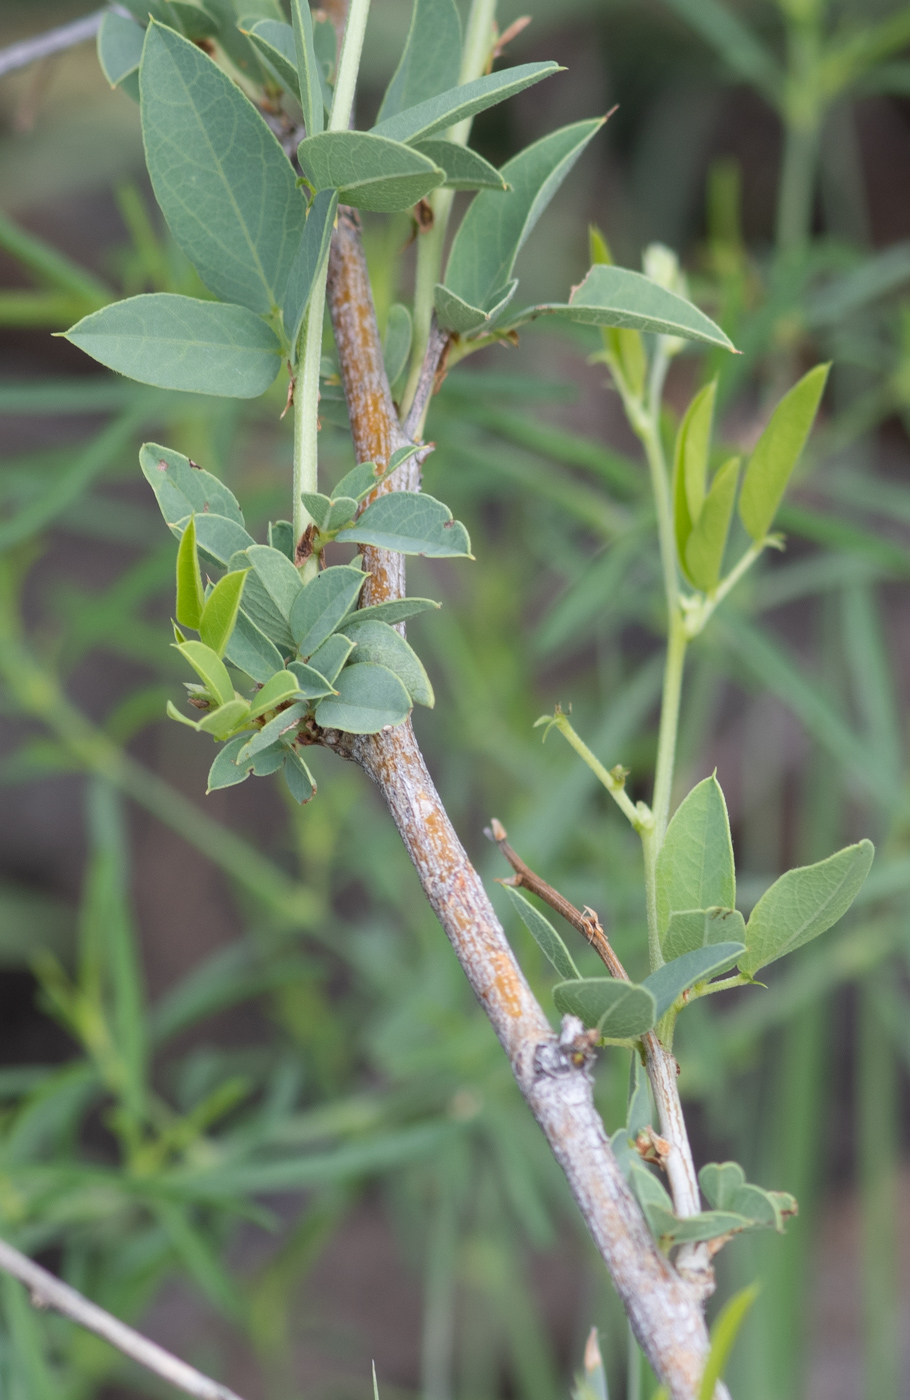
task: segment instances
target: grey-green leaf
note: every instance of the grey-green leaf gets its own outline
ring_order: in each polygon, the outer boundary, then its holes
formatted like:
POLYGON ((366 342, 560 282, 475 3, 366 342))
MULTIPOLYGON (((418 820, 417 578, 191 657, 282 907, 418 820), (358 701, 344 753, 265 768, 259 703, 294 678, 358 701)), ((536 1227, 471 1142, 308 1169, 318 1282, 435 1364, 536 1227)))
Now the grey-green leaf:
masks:
POLYGON ((172 294, 142 294, 109 305, 85 317, 65 333, 67 339, 102 364, 134 380, 162 388, 234 398, 256 398, 271 386, 281 367, 281 345, 267 323, 244 306, 218 303, 172 294))
POLYGON ((317 669, 299 661, 294 661, 288 664, 288 669, 296 678, 298 686, 298 693, 306 699, 314 699, 321 698, 333 692, 333 684, 321 673, 317 669))
POLYGON ((237 767, 236 760, 246 741, 246 735, 239 735, 224 744, 218 753, 209 771, 206 793, 236 785, 245 781, 252 771, 252 765, 237 767))
POLYGON ((272 641, 255 625, 242 608, 237 617, 225 654, 228 661, 255 681, 264 684, 284 668, 284 659, 272 641))
POLYGON ((287 521, 269 522, 268 531, 268 541, 270 546, 285 555, 290 561, 294 563, 295 553, 295 541, 294 528, 291 522, 287 521))
MULTIPOLYGON (((734 346, 724 332, 692 303, 641 274, 612 265, 595 264, 565 305, 551 305, 538 310, 555 312, 572 321, 583 324, 609 326, 682 337, 697 342, 718 346, 733 351, 734 346)), ((507 165, 502 172, 510 178, 507 165)))
POLYGON ((745 474, 739 505, 739 514, 746 529, 755 542, 763 539, 769 530, 791 475, 801 455, 810 432, 824 391, 830 365, 822 364, 807 373, 784 397, 777 406, 755 448, 745 474))
POLYGON ((564 127, 528 147, 502 167, 502 175, 511 187, 507 193, 489 189, 477 194, 457 232, 448 261, 444 285, 469 306, 490 310, 494 295, 509 284, 516 257, 549 202, 585 148, 604 122, 601 118, 564 127))
POLYGON ((613 1039, 629 1039, 642 1035, 654 1025, 656 1018, 656 1003, 653 995, 646 987, 616 979, 606 977, 567 981, 557 984, 553 990, 555 1003, 560 1013, 577 1015, 587 1026, 597 1029, 601 1036, 613 1039))
POLYGON ((377 619, 390 624, 402 622, 425 611, 439 609, 441 605, 433 600, 409 597, 398 600, 392 600, 358 609, 356 615, 356 621, 377 619))
MULTIPOLYGON (((273 644, 287 654, 296 648, 288 620, 274 600, 271 592, 267 589, 259 572, 254 569, 247 577, 244 592, 242 611, 260 632, 264 634, 273 644)), ((247 552, 249 548, 267 548, 249 541, 228 560, 231 569, 254 568, 247 552)), ((285 559, 289 568, 295 567, 285 559)), ((197 534, 200 527, 197 520, 197 534)))
POLYGON ((283 618, 289 619, 293 605, 303 588, 299 572, 282 552, 269 546, 253 545, 246 549, 247 557, 261 583, 283 618))
POLYGON ((446 172, 445 186, 452 189, 469 190, 489 188, 504 191, 508 188, 507 182, 500 171, 468 147, 440 139, 432 139, 413 143, 414 147, 446 172))
POLYGON ((717 1210, 732 1212, 744 1217, 756 1228, 771 1227, 782 1233, 785 1217, 797 1214, 796 1200, 787 1192, 769 1191, 747 1182, 744 1171, 738 1163, 728 1161, 721 1163, 707 1163, 699 1173, 699 1183, 707 1201, 717 1210))
POLYGON ((456 86, 459 78, 462 49, 462 36, 460 16, 454 0, 414 0, 410 25, 404 49, 397 68, 383 98, 377 120, 382 121, 456 86))
MULTIPOLYGON (((326 639, 311 656, 307 669, 315 671, 326 678, 333 687, 355 644, 347 637, 336 633, 326 639)), ((304 663, 292 663, 292 669, 298 674, 298 667, 304 663)))
POLYGON ((236 498, 224 484, 211 474, 197 467, 184 455, 155 443, 144 443, 140 450, 140 465, 146 479, 153 490, 165 520, 170 526, 192 514, 204 515, 210 512, 227 518, 242 526, 244 519, 236 498))
POLYGON ((385 333, 383 339, 383 356, 386 373, 390 386, 394 386, 406 368, 410 354, 412 338, 412 319, 409 309, 401 303, 394 303, 390 308, 385 333))
POLYGON ((874 855, 874 847, 870 841, 864 840, 836 853, 822 862, 788 871, 768 889, 753 909, 746 930, 747 952, 739 961, 740 970, 751 977, 762 967, 802 946, 829 928, 846 913, 867 877, 874 855))
MULTIPOLYGON (((254 542, 245 529, 229 518, 210 513, 197 516, 195 524, 198 550, 205 560, 223 568, 233 567, 242 569, 247 566, 246 558, 240 558, 238 563, 232 565, 231 561, 254 542)), ((181 521, 170 527, 175 535, 181 535, 185 522, 181 521)))
POLYGON ((357 510, 357 502, 353 497, 340 496, 333 499, 317 493, 303 493, 301 498, 316 526, 322 533, 331 533, 352 520, 357 510))
POLYGON ((746 944, 745 922, 741 913, 734 909, 714 908, 676 912, 671 914, 663 944, 664 954, 668 962, 690 951, 726 942, 746 944))
POLYGON ((342 477, 333 490, 333 497, 347 496, 359 500, 370 493, 378 483, 379 478, 375 464, 371 462, 361 462, 342 477))
POLYGON ((296 731, 299 724, 305 717, 308 706, 303 702, 296 702, 278 713, 266 724, 249 738, 237 757, 239 763, 245 763, 257 754, 280 740, 287 742, 296 731))
POLYGON ((132 19, 109 10, 104 16, 98 34, 97 49, 99 62, 105 77, 112 87, 120 85, 127 77, 138 73, 145 36, 145 29, 132 19))
POLYGON ((401 679, 413 702, 430 708, 435 704, 433 689, 422 662, 405 639, 389 623, 374 619, 362 620, 357 613, 340 630, 356 645, 352 664, 370 662, 387 667, 401 679))
POLYGON ((250 24, 245 21, 240 22, 248 33, 249 38, 265 64, 283 88, 299 100, 299 82, 296 58, 296 50, 293 27, 280 21, 265 19, 250 24))
POLYGON ((152 22, 147 33, 140 70, 143 131, 147 163, 155 195, 177 243, 196 268, 205 285, 222 300, 239 303, 260 314, 280 305, 305 222, 305 205, 289 161, 262 117, 234 83, 200 48, 166 28, 152 22))
POLYGON ((297 254, 291 267, 284 298, 283 315, 285 329, 294 355, 306 311, 315 285, 324 272, 335 221, 338 198, 336 190, 322 190, 315 196, 310 206, 297 254))
POLYGON ((386 668, 370 663, 346 665, 337 679, 338 695, 321 701, 315 711, 315 720, 322 728, 332 728, 351 733, 373 733, 390 726, 395 726, 407 719, 411 706, 410 698, 401 680, 386 668))
POLYGON ((307 765, 296 747, 286 750, 283 771, 286 784, 294 800, 303 805, 310 801, 316 795, 317 785, 307 765))
POLYGON ((440 93, 380 121, 373 129, 374 133, 397 142, 413 142, 428 138, 501 102, 560 70, 560 66, 554 62, 521 65, 487 75, 440 93))
POLYGON ((580 978, 580 974, 562 938, 547 918, 514 887, 504 883, 504 888, 525 926, 556 971, 563 979, 572 980, 580 978))
POLYGON ((307 135, 312 137, 322 132, 324 127, 324 105, 322 77, 315 49, 313 20, 308 0, 290 0, 298 75, 298 87, 307 135))
POLYGON ((657 904, 658 926, 662 939, 666 931, 671 913, 714 906, 732 908, 735 904, 735 877, 732 844, 725 800, 714 775, 697 784, 680 805, 669 826, 657 860, 657 904))
POLYGON ((353 525, 338 534, 337 540, 371 545, 406 554, 434 557, 470 557, 470 541, 465 527, 453 518, 449 508, 434 498, 417 492, 386 492, 370 505, 353 525))
POLYGON ((375 134, 350 131, 322 132, 301 142, 298 148, 298 157, 303 173, 316 190, 337 189, 341 202, 374 212, 395 212, 408 209, 445 180, 445 171, 410 147, 375 134))
POLYGON ((463 336, 473 336, 490 330, 511 301, 518 286, 518 279, 513 279, 503 288, 492 294, 488 310, 470 305, 445 286, 438 283, 434 290, 434 303, 439 321, 444 329, 454 331, 463 336))
POLYGON ((291 631, 303 658, 309 658, 336 629, 353 606, 367 576, 360 570, 347 566, 333 566, 322 571, 306 585, 296 599, 290 615, 291 631))
POLYGON ((733 967, 745 946, 738 942, 726 942, 694 949, 666 963, 647 977, 642 985, 653 993, 656 1004, 656 1019, 660 1020, 683 992, 697 983, 707 980, 721 972, 733 967))

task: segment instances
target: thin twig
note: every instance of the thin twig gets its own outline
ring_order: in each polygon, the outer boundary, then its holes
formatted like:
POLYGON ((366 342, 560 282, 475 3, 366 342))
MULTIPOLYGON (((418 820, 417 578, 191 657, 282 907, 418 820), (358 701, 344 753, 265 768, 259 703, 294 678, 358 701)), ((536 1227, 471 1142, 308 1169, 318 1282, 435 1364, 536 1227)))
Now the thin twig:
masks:
POLYGON ((0 50, 0 77, 42 59, 95 37, 109 8, 105 7, 86 16, 0 50))
POLYGON ((595 950, 614 978, 626 981, 630 980, 622 964, 614 952, 604 932, 596 912, 588 906, 581 912, 529 867, 509 845, 505 829, 497 819, 493 818, 485 833, 498 847, 516 873, 513 885, 526 888, 537 895, 578 931, 595 950))
POLYGON ((52 1308, 100 1337, 145 1368, 197 1400, 241 1400, 233 1391, 199 1372, 102 1309, 4 1241, 0 1240, 0 1269, 28 1287, 34 1306, 52 1308))
POLYGON ((408 438, 415 442, 421 432, 430 399, 440 386, 440 375, 444 370, 445 361, 452 339, 451 335, 440 327, 434 312, 431 322, 429 337, 414 397, 402 427, 408 438))

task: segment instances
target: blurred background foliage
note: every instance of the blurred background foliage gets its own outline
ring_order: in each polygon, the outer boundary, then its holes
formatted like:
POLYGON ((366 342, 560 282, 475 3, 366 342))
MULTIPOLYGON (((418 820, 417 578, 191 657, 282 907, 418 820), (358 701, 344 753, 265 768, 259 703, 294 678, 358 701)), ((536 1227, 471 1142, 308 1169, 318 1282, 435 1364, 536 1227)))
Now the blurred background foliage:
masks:
MULTIPOLYGON (((162 229, 143 173, 138 108, 103 82, 90 44, 0 81, 0 403, 4 441, 0 488, 0 1007, 0 1231, 87 1292, 253 1399, 366 1396, 374 1356, 385 1398, 550 1400, 567 1393, 588 1327, 598 1325, 614 1397, 652 1393, 605 1275, 381 807, 362 774, 317 751, 319 798, 301 810, 271 781, 202 797, 211 747, 162 719, 180 670, 168 645, 174 551, 136 466, 142 436, 166 440, 227 480, 255 525, 287 510, 292 445, 278 390, 251 405, 153 391, 106 375, 50 332, 124 292, 195 289, 194 276, 162 229)), ((680 413, 699 382, 719 373, 723 450, 755 441, 770 403, 812 362, 833 358, 832 390, 792 501, 780 514, 788 549, 760 566, 694 647, 687 678, 678 795, 716 766, 730 806, 745 905, 780 871, 868 834, 880 853, 850 918, 755 989, 691 1009, 678 1036, 681 1082, 700 1160, 734 1156, 761 1185, 795 1192, 801 1213, 784 1238, 736 1241, 722 1256, 718 1300, 757 1277, 764 1288, 739 1340, 730 1379, 737 1400, 897 1400, 910 1387, 910 1177, 906 1172, 910 838, 905 710, 910 684, 910 7, 880 0, 549 0, 511 47, 516 62, 556 57, 570 71, 477 120, 477 148, 498 163, 555 125, 619 106, 522 257, 523 295, 560 299, 587 267, 586 224, 597 222, 626 266, 655 238, 681 250, 695 295, 744 351, 738 359, 687 354, 673 368, 668 399, 680 413)), ((636 796, 647 794, 660 675, 661 590, 646 479, 617 402, 587 359, 597 340, 533 327, 518 348, 493 347, 452 374, 432 406, 426 484, 470 526, 477 564, 411 567, 411 591, 445 597, 443 612, 412 624, 439 698, 416 727, 455 823, 489 881, 504 873, 480 832, 495 812, 521 854, 578 903, 598 908, 633 976, 645 957, 638 845, 591 776, 555 735, 543 749, 530 723, 559 700, 604 762, 629 765, 636 796)), ((0 1280, 0 1393, 12 1400, 81 1400, 163 1394, 95 1339, 31 1309, 19 1286, 0 1280)), ((404 217, 367 219, 366 238, 380 318, 409 293, 411 227, 404 217)), ((375 111, 408 23, 407 0, 380 0, 369 23, 361 119, 375 111)), ((84 12, 85 6, 4 0, 0 46, 84 12)), ((342 402, 325 393, 322 444, 330 482, 352 464, 342 402)), ((605 1052, 596 1081, 608 1131, 623 1121, 627 1061, 605 1052)), ((492 887, 523 964, 541 996, 550 981, 536 949, 492 887)))

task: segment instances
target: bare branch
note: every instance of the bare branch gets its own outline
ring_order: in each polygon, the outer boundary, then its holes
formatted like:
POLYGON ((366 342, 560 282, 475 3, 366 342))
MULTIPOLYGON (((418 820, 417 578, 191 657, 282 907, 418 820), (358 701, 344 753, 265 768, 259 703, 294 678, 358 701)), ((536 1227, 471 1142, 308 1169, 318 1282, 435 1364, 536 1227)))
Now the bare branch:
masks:
POLYGON ((0 50, 0 77, 35 62, 95 37, 108 10, 104 7, 86 16, 0 50))
POLYGON ((198 1400, 241 1400, 233 1391, 207 1377, 105 1311, 4 1241, 0 1240, 0 1269, 19 1281, 29 1289, 32 1301, 37 1307, 50 1307, 102 1338, 146 1369, 198 1400))
POLYGON ((414 398, 403 426, 407 436, 414 441, 421 432, 430 399, 440 386, 449 349, 452 342, 452 336, 440 327, 434 312, 432 317, 427 345, 414 398))
MULTIPOLYGON (((464 852, 426 768, 408 720, 387 733, 356 737, 325 730, 323 742, 359 763, 380 789, 420 878, 425 893, 509 1059, 514 1076, 562 1168, 593 1239, 606 1262, 644 1352, 674 1400, 694 1400, 709 1348, 699 1289, 681 1277, 658 1248, 613 1155, 594 1103, 588 1070, 570 1051, 573 1026, 558 1041, 518 966, 480 880, 464 852)), ((394 417, 356 217, 340 211, 330 259, 328 296, 357 459, 385 462, 403 434, 394 417)), ((399 556, 370 549, 366 566, 373 572, 364 591, 369 602, 404 596, 404 575, 399 556)), ((389 490, 413 485, 415 469, 406 463, 393 477, 389 490)))

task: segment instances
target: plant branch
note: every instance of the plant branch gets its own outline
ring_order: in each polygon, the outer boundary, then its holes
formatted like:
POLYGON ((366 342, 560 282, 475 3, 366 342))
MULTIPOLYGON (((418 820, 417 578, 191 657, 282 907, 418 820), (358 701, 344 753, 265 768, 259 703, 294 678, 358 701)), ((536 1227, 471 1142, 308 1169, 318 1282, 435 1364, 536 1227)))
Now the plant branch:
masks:
MULTIPOLYGON (((378 786, 418 873, 422 887, 508 1057, 517 1082, 561 1166, 591 1234, 608 1267, 646 1356, 674 1400, 694 1400, 709 1349, 700 1290, 678 1274, 659 1250, 620 1171, 595 1108, 589 1074, 572 1049, 583 1028, 575 1018, 567 1018, 557 1039, 519 968, 479 877, 464 852, 427 770, 408 720, 388 732, 358 737, 325 730, 322 742, 357 762, 378 786)), ((401 432, 394 416, 356 218, 342 209, 333 241, 329 275, 329 301, 357 458, 385 463, 401 432)), ((404 595, 404 578, 400 556, 369 550, 368 602, 404 595)), ((400 489, 410 481, 407 462, 381 489, 400 489)))
POLYGON ((95 37, 109 8, 125 13, 116 6, 107 6, 86 16, 0 50, 0 77, 84 42, 95 37))
POLYGON ((402 427, 406 435, 412 441, 418 441, 422 436, 427 411, 432 397, 439 387, 440 380, 444 373, 449 349, 452 343, 452 336, 440 327, 434 313, 431 318, 430 329, 423 360, 420 366, 413 398, 402 427))
POLYGON ((146 1369, 197 1400, 241 1400, 234 1392, 193 1368, 89 1300, 6 1242, 0 1239, 0 1269, 26 1286, 36 1307, 49 1307, 94 1333, 146 1369))

